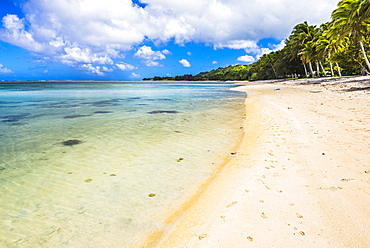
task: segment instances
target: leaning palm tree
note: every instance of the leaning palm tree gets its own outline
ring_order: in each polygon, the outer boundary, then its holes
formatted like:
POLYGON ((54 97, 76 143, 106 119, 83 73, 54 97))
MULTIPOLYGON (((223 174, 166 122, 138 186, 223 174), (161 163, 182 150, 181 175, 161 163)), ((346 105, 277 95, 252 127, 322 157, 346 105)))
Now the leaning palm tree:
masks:
POLYGON ((320 29, 321 33, 315 43, 319 57, 324 61, 328 61, 330 66, 331 74, 333 77, 334 75, 333 62, 335 62, 338 70, 338 74, 341 78, 341 74, 338 62, 337 61, 333 61, 333 55, 337 54, 340 51, 344 49, 345 42, 339 42, 338 39, 334 39, 332 36, 330 39, 330 32, 331 24, 329 23, 325 23, 320 26, 320 29))
MULTIPOLYGON (((310 71, 312 76, 314 76, 314 73, 312 67, 312 60, 306 55, 310 53, 307 53, 307 51, 305 56, 304 49, 309 50, 310 48, 306 45, 314 39, 317 34, 317 30, 316 26, 312 25, 310 25, 305 21, 304 23, 298 24, 294 27, 292 32, 287 41, 287 44, 293 52, 293 55, 299 57, 302 61, 304 66, 305 68, 305 62, 309 64, 310 71)), ((305 69, 307 72, 306 67, 305 69)))
POLYGON ((370 63, 367 56, 363 43, 363 36, 367 33, 368 29, 368 25, 370 14, 369 3, 370 5, 370 0, 342 0, 338 3, 338 7, 332 14, 331 33, 331 37, 335 39, 342 40, 346 37, 353 39, 353 41, 359 44, 367 66, 370 71, 370 63))

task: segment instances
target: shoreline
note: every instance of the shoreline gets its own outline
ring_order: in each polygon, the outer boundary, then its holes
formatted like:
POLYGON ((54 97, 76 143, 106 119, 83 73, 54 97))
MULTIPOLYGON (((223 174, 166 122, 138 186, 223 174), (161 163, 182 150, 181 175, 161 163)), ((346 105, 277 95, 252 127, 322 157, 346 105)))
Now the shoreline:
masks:
POLYGON ((167 220, 163 229, 159 230, 149 237, 143 247, 365 247, 370 246, 370 237, 366 234, 370 228, 370 212, 368 208, 370 201, 370 156, 368 152, 370 145, 370 77, 353 77, 349 78, 287 80, 278 82, 258 82, 246 83, 236 89, 249 93, 245 102, 246 110, 246 117, 243 125, 245 134, 235 155, 208 179, 193 197, 167 220))

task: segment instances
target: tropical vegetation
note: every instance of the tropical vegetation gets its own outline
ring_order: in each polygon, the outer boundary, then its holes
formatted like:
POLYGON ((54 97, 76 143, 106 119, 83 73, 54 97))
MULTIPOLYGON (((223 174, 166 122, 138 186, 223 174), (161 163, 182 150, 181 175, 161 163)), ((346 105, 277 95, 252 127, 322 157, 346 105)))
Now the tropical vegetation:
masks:
POLYGON ((368 56, 370 48, 370 0, 341 0, 332 14, 330 22, 319 25, 321 26, 311 25, 306 22, 300 23, 295 26, 286 41, 283 49, 263 55, 256 62, 246 65, 235 65, 217 69, 209 72, 203 72, 193 76, 189 74, 181 76, 171 77, 156 77, 143 80, 263 80, 268 79, 291 78, 313 77, 370 74, 370 64, 368 56))

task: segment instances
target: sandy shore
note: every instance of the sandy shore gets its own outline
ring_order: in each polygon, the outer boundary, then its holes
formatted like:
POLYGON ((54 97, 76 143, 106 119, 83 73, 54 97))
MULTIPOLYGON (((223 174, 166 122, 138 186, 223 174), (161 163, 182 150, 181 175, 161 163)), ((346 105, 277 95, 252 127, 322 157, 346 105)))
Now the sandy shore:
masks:
POLYGON ((257 82, 238 88, 249 93, 246 102, 246 116, 244 126, 245 134, 236 152, 230 155, 230 160, 205 183, 191 200, 169 218, 163 230, 159 230, 150 237, 144 247, 190 247, 229 247, 233 248, 260 247, 370 247, 370 77, 307 80, 257 82))

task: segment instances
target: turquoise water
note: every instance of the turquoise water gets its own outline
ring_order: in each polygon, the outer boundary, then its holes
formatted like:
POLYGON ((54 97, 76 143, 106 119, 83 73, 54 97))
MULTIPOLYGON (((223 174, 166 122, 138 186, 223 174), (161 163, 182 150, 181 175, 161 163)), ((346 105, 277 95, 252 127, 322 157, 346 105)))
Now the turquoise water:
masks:
POLYGON ((166 219, 180 204, 184 203, 227 157, 241 135, 245 94, 229 90, 236 85, 229 84, 179 83, 76 83, 45 83, 0 83, 0 247, 136 247, 155 229, 160 228, 166 219))

